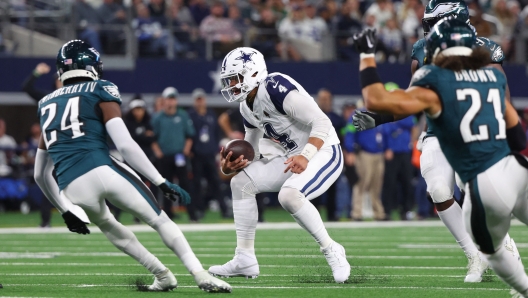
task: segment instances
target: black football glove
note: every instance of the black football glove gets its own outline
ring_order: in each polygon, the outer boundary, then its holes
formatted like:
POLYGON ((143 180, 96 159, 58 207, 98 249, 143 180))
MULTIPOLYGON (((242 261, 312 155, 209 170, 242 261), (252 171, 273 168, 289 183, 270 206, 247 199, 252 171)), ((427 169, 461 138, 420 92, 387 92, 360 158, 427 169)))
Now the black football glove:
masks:
POLYGON ((191 198, 187 191, 186 191, 179 186, 166 180, 164 180, 166 181, 158 186, 162 191, 163 192, 165 197, 174 202, 175 201, 179 198, 181 203, 185 205, 189 204, 191 200, 191 198))
POLYGON ((376 29, 372 29, 368 28, 359 33, 353 34, 353 43, 355 48, 357 52, 362 53, 371 54, 375 53, 376 46, 378 41, 376 34, 376 29))
POLYGON ((72 212, 68 211, 64 213, 63 212, 62 216, 69 230, 76 233, 85 235, 86 234, 90 234, 90 231, 87 227, 85 222, 84 222, 76 216, 72 213, 72 212))

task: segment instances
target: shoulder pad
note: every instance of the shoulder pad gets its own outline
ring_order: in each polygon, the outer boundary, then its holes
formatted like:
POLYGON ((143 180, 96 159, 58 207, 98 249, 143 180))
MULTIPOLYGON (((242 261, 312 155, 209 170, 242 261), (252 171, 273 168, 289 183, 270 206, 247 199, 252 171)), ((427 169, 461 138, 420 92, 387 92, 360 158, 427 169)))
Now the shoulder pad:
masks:
POLYGON ((289 92, 293 90, 297 90, 297 87, 288 79, 282 75, 278 74, 271 74, 266 80, 264 84, 272 102, 277 110, 282 114, 286 114, 283 108, 283 103, 285 98, 289 92))
POLYGON ((489 51, 491 57, 492 63, 496 63, 500 64, 504 61, 505 57, 504 53, 500 45, 489 39, 484 37, 477 37, 476 42, 478 46, 483 47, 489 51))
POLYGON ((98 80, 97 83, 100 88, 100 90, 99 94, 102 100, 105 101, 112 101, 116 102, 121 103, 121 97, 117 86, 109 81, 102 80, 98 80))
POLYGON ((424 66, 418 69, 414 74, 411 80, 411 85, 414 86, 420 86, 424 87, 430 85, 431 83, 435 82, 435 78, 433 77, 437 76, 434 74, 437 67, 432 65, 424 65, 424 66))

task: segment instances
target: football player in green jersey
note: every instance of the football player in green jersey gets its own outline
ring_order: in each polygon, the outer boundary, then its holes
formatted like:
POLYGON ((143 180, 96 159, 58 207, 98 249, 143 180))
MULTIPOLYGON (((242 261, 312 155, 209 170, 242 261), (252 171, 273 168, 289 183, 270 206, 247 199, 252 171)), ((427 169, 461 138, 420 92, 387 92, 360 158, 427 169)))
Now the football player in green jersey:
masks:
MULTIPOLYGON (((421 173, 426 182, 428 195, 435 205, 438 215, 465 253, 468 259, 468 270, 464 282, 480 282, 483 274, 488 266, 487 262, 483 259, 463 227, 462 211, 460 206, 454 200, 455 173, 443 154, 437 139, 432 132, 429 124, 427 130, 421 135, 417 145, 418 149, 422 151, 420 167, 421 173)), ((426 7, 422 22, 424 33, 427 35, 438 21, 444 17, 454 18, 469 25, 472 31, 476 31, 469 23, 469 11, 465 2, 458 0, 431 0, 426 7)), ((354 116, 354 124, 359 131, 400 119, 397 115, 379 115, 368 112, 357 112, 354 116)), ((500 46, 487 38, 476 37, 476 45, 489 54, 490 65, 502 71, 501 63, 504 59, 504 55, 500 46)), ((418 40, 413 46, 411 70, 413 74, 418 69, 430 63, 431 58, 426 56, 425 52, 426 38, 418 40)), ((505 244, 513 253, 518 253, 514 242, 507 234, 505 244)), ((509 91, 506 87, 506 99, 509 100, 509 91)), ((428 124, 430 119, 426 119, 428 124)))
POLYGON ((199 288, 209 292, 231 292, 231 285, 214 277, 204 270, 178 226, 160 209, 153 195, 132 169, 110 156, 106 140, 109 135, 119 151, 129 165, 160 188, 167 199, 175 200, 179 198, 184 205, 191 201, 186 191, 162 177, 130 135, 121 117, 121 100, 117 85, 101 79, 103 67, 99 53, 92 47, 80 40, 73 40, 63 45, 59 51, 56 62, 59 76, 65 86, 39 100, 38 111, 42 133, 35 164, 35 179, 47 197, 61 212, 70 230, 82 234, 89 233, 85 223, 89 221, 95 223, 110 241, 119 249, 139 262, 155 276, 155 283, 145 288, 150 291, 167 291, 177 287, 176 277, 163 264, 142 245, 131 231, 116 220, 105 203, 105 198, 119 208, 128 212, 141 219, 157 231, 166 245, 177 255, 194 278, 199 288), (71 208, 72 204, 82 208, 89 219, 83 219, 83 213, 71 208), (51 174, 54 166, 56 170, 58 186, 51 174))
POLYGON ((526 139, 517 114, 510 102, 505 100, 506 88, 506 78, 502 72, 489 66, 489 54, 476 44, 474 31, 465 23, 455 19, 443 19, 436 24, 426 39, 426 56, 432 63, 421 68, 415 73, 407 90, 386 91, 377 73, 373 50, 376 40, 375 31, 368 29, 354 36, 354 43, 361 54, 360 77, 366 107, 371 111, 404 117, 424 111, 432 129, 448 162, 457 173, 464 184, 467 197, 463 206, 463 215, 465 227, 497 275, 524 297, 528 297, 528 277, 520 260, 505 247, 504 243, 510 224, 512 213, 521 221, 528 225, 528 192, 526 186, 528 179, 528 159, 511 153, 525 147, 526 139))

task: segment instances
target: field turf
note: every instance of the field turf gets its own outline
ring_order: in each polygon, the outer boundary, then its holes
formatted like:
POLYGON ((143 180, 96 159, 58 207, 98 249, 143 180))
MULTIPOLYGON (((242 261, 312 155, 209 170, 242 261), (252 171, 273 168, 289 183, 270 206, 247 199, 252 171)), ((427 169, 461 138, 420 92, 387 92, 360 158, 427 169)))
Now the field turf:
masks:
MULTIPOLYGON (((466 270, 466 258, 446 229, 439 221, 427 222, 428 228, 417 222, 407 223, 390 222, 378 224, 370 222, 356 223, 330 223, 329 232, 333 238, 345 246, 352 269, 352 275, 346 284, 333 284, 330 268, 311 237, 293 223, 261 225, 257 233, 256 248, 262 274, 255 280, 236 278, 227 279, 233 287, 233 293, 221 295, 232 297, 425 297, 510 297, 508 288, 492 273, 486 274, 484 282, 476 284, 465 284, 463 280, 466 270)), ((175 273, 179 283, 176 291, 164 293, 148 293, 136 291, 133 285, 137 282, 152 283, 152 277, 144 268, 112 246, 100 232, 85 236, 63 232, 64 228, 55 228, 46 232, 34 229, 16 231, 0 229, 0 284, 4 285, 0 292, 0 296, 17 297, 191 297, 212 295, 199 290, 176 256, 164 246, 157 234, 153 232, 142 232, 149 228, 144 225, 133 227, 140 241, 175 273)), ((234 231, 231 224, 181 225, 193 249, 206 268, 214 264, 222 264, 232 257, 236 243, 234 231)), ((528 244, 523 241, 528 236, 528 232, 524 226, 512 226, 511 235, 517 242, 521 255, 527 253, 528 244)))

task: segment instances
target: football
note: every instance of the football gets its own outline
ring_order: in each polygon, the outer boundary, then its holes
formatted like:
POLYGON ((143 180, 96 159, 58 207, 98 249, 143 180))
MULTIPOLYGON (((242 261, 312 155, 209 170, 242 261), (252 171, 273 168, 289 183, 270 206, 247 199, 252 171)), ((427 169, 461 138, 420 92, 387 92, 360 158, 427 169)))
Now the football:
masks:
POLYGON ((245 160, 246 159, 250 161, 251 161, 255 158, 255 153, 254 149, 250 143, 244 140, 238 139, 234 139, 227 143, 224 149, 223 155, 224 159, 230 151, 232 151, 232 155, 231 156, 230 161, 232 161, 236 160, 239 156, 243 155, 245 160))

